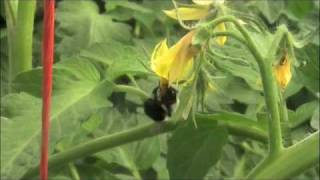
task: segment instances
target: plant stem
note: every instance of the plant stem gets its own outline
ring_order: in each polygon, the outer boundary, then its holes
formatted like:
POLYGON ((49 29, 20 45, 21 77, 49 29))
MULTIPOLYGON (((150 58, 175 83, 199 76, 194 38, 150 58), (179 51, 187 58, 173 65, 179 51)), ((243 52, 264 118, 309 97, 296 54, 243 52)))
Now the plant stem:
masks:
MULTIPOLYGON (((95 139, 82 144, 76 146, 68 150, 68 149, 60 153, 53 155, 49 160, 49 167, 56 167, 69 162, 73 160, 93 154, 98 152, 131 142, 154 136, 161 133, 167 132, 171 130, 175 129, 176 125, 175 123, 168 121, 170 122, 164 122, 162 127, 159 132, 159 127, 157 123, 152 123, 137 127, 118 133, 101 137, 95 139)), ((36 174, 38 169, 38 166, 29 170, 25 175, 23 179, 27 179, 32 176, 36 174)))
POLYGON ((262 79, 263 87, 264 87, 265 99, 271 118, 269 121, 269 156, 271 156, 275 155, 280 152, 283 148, 282 142, 281 127, 279 112, 278 105, 278 100, 276 92, 276 87, 273 75, 273 72, 272 67, 270 62, 265 63, 267 64, 263 63, 260 67, 260 71, 262 79))
MULTIPOLYGON (((109 149, 117 146, 121 145, 153 136, 171 131, 178 127, 179 123, 183 123, 187 121, 177 121, 177 123, 172 121, 167 121, 162 124, 160 131, 159 128, 159 124, 153 123, 148 124, 133 128, 122 132, 104 136, 87 142, 66 150, 60 153, 53 155, 49 158, 49 167, 57 167, 79 158, 93 154, 103 150, 109 149)), ((258 140, 267 141, 267 133, 254 122, 240 122, 238 119, 230 120, 231 119, 223 121, 225 122, 220 125, 226 127, 232 133, 249 137, 258 140)), ((212 115, 204 115, 196 114, 197 121, 211 121, 215 120, 220 121, 223 116, 218 114, 212 115)), ((32 168, 24 175, 24 179, 27 179, 36 174, 38 166, 32 168)))
POLYGON ((198 113, 197 115, 196 113, 196 118, 201 120, 205 120, 214 121, 212 120, 218 121, 220 125, 225 126, 231 134, 242 136, 250 137, 250 138, 264 142, 267 142, 267 135, 266 130, 264 130, 262 126, 255 121, 248 119, 243 118, 245 117, 240 117, 228 115, 230 117, 227 117, 224 113, 208 114, 202 114, 198 113))
POLYGON ((12 58, 10 64, 10 82, 20 73, 24 71, 32 69, 32 45, 33 31, 34 19, 36 4, 36 0, 20 0, 18 5, 17 18, 16 24, 14 28, 14 33, 15 35, 12 41, 12 58))
MULTIPOLYGON (((278 106, 278 98, 276 88, 275 80, 272 69, 272 60, 273 56, 267 56, 267 59, 263 58, 261 54, 258 50, 253 40, 250 36, 247 30, 237 21, 235 17, 231 16, 223 16, 225 17, 218 18, 204 25, 204 28, 210 27, 213 28, 219 24, 223 22, 232 22, 238 29, 245 39, 246 41, 245 45, 247 46, 254 57, 259 67, 260 72, 262 80, 263 88, 265 96, 265 100, 268 110, 270 114, 269 129, 269 156, 273 156, 280 152, 283 148, 282 142, 281 129, 280 118, 278 106)), ((274 54, 278 48, 279 44, 281 40, 278 36, 282 37, 285 31, 285 28, 281 26, 275 36, 275 38, 270 49, 269 54, 274 54)), ((235 35, 231 35, 237 39, 235 35)))
POLYGON ((73 180, 80 180, 80 177, 76 167, 73 163, 69 163, 68 166, 69 171, 71 176, 73 180))
POLYGON ((281 91, 279 87, 278 89, 279 98, 280 104, 279 102, 280 117, 282 132, 283 139, 284 145, 284 147, 287 147, 292 145, 292 143, 289 120, 288 117, 288 113, 285 100, 283 97, 283 93, 281 91))
POLYGON ((246 41, 241 43, 247 45, 249 50, 255 58, 258 64, 263 62, 263 58, 262 56, 256 47, 256 46, 254 42, 250 36, 247 30, 237 21, 235 17, 231 16, 222 16, 208 23, 206 23, 203 25, 201 25, 205 28, 210 27, 210 29, 212 29, 219 24, 223 22, 230 22, 234 24, 238 29, 246 41))
POLYGON ((289 179, 303 172, 307 169, 310 168, 319 163, 319 130, 297 144, 290 147, 286 149, 272 158, 267 158, 259 167, 259 169, 254 170, 248 175, 247 179, 289 179))
POLYGON ((14 28, 16 24, 17 9, 18 1, 12 0, 5 0, 4 3, 6 19, 6 22, 7 28, 6 28, 8 36, 7 35, 8 47, 8 64, 9 68, 8 72, 9 76, 7 80, 8 80, 8 92, 12 91, 11 90, 11 86, 12 82, 11 74, 12 68, 11 70, 13 59, 12 61, 13 55, 13 42, 15 34, 14 29, 14 28))

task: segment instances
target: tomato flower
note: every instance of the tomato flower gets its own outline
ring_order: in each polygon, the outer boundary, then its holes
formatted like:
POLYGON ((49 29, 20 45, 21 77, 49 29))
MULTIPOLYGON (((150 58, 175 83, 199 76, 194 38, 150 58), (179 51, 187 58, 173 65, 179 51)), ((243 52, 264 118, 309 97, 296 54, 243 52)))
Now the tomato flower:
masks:
POLYGON ((159 83, 169 83, 169 84, 183 80, 186 80, 189 76, 191 70, 193 66, 193 57, 197 51, 191 44, 192 42, 192 38, 196 31, 190 31, 174 45, 170 49, 167 45, 167 40, 165 39, 160 42, 156 45, 151 57, 151 69, 161 78, 159 83))
POLYGON ((280 63, 274 67, 274 72, 276 76, 277 81, 282 90, 284 90, 286 88, 290 81, 292 77, 291 68, 291 61, 287 53, 285 53, 285 54, 280 61, 280 63))
MULTIPOLYGON (((168 16, 174 19, 179 20, 177 19, 184 20, 200 20, 208 16, 212 7, 215 5, 223 4, 225 0, 194 0, 192 1, 196 4, 192 7, 181 7, 176 9, 168 10, 164 10, 164 13, 168 16)), ((222 36, 217 38, 216 37, 216 41, 219 45, 223 46, 228 38, 226 36, 222 36)), ((214 31, 219 32, 225 32, 226 28, 224 23, 219 23, 221 24, 218 24, 214 31)))

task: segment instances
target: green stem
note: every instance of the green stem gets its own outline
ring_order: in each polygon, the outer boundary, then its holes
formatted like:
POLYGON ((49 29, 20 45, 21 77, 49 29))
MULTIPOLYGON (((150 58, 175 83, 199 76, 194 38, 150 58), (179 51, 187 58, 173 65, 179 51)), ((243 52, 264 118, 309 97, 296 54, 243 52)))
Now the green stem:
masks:
POLYGON ((17 10, 18 1, 16 0, 4 0, 5 11, 6 17, 6 22, 8 26, 9 29, 11 29, 15 26, 16 22, 17 10))
MULTIPOLYGON (((62 167, 60 166, 76 159, 90 155, 98 152, 104 150, 108 149, 128 143, 157 135, 175 129, 176 125, 175 123, 168 121, 170 122, 164 122, 160 131, 159 129, 159 124, 151 123, 137 127, 118 133, 101 137, 95 139, 79 145, 75 146, 60 153, 53 155, 49 158, 49 167, 62 167)), ((28 171, 22 179, 27 179, 34 175, 38 172, 38 165, 28 171)))
POLYGON ((73 163, 69 163, 68 166, 69 171, 73 180, 80 180, 80 177, 76 167, 73 163))
POLYGON ((269 121, 269 156, 271 156, 275 155, 280 152, 283 148, 282 142, 281 127, 279 111, 278 106, 278 98, 276 92, 276 88, 275 81, 273 76, 273 72, 271 62, 266 62, 266 64, 263 63, 259 66, 262 79, 263 87, 264 88, 265 100, 271 117, 269 121))
POLYGON ((30 0, 26 1, 24 0, 19 1, 18 8, 16 25, 14 28, 15 37, 14 37, 12 43, 13 49, 12 58, 10 64, 10 78, 11 82, 18 74, 24 71, 32 69, 32 45, 33 33, 34 19, 36 4, 36 0, 30 0))
POLYGON ((141 34, 141 26, 139 22, 137 21, 135 22, 134 33, 135 37, 139 38, 141 34))
POLYGON ((289 179, 303 172, 307 169, 313 167, 319 163, 319 131, 314 133, 297 144, 286 149, 272 158, 268 158, 258 167, 260 168, 255 170, 248 175, 247 179, 289 179))
POLYGON ((257 122, 249 119, 246 119, 242 117, 232 116, 229 113, 228 118, 224 113, 208 114, 198 114, 200 113, 196 114, 196 119, 214 121, 212 120, 218 121, 220 125, 225 126, 231 134, 236 135, 242 136, 249 137, 253 139, 258 140, 263 142, 267 142, 267 135, 266 130, 264 130, 262 126, 257 122))
MULTIPOLYGON (((70 162, 72 163, 68 163, 67 168, 68 166, 68 170, 73 180, 80 180, 80 177, 76 167, 74 164, 75 163, 70 162)), ((58 153, 63 152, 65 149, 63 143, 58 143, 55 148, 58 153)))
POLYGON ((288 117, 288 113, 286 105, 286 103, 283 97, 283 93, 281 91, 279 87, 278 86, 279 102, 280 100, 279 105, 281 126, 282 130, 282 134, 283 138, 284 146, 287 147, 292 145, 292 142, 290 128, 290 123, 288 117))
MULTIPOLYGON (((249 50, 255 58, 258 64, 263 62, 263 58, 262 56, 256 47, 255 43, 254 42, 250 36, 247 30, 237 21, 235 17, 231 16, 222 16, 208 23, 204 23, 202 26, 207 29, 210 27, 209 29, 212 29, 219 24, 223 22, 230 22, 234 24, 240 32, 246 41, 240 41, 247 46, 249 50)), ((232 35, 232 37, 236 38, 238 40, 237 36, 232 35)), ((231 33, 234 34, 236 33, 231 33)))
MULTIPOLYGON (((150 137, 170 131, 175 130, 179 123, 183 123, 187 121, 177 121, 177 123, 172 121, 167 121, 162 123, 159 131, 159 124, 153 123, 148 124, 133 128, 122 132, 104 136, 73 147, 62 152, 51 156, 49 159, 49 167, 62 167, 60 166, 76 159, 108 149, 122 145, 128 143, 150 137)), ((263 129, 259 129, 259 125, 248 122, 249 126, 245 125, 246 122, 239 123, 240 121, 236 119, 233 120, 226 120, 221 125, 228 128, 229 132, 250 137, 254 139, 259 140, 266 141, 267 137, 266 132, 263 132, 263 129)), ((218 114, 216 115, 203 115, 197 114, 196 117, 198 121, 207 120, 211 121, 214 120, 222 120, 222 116, 218 114)), ((34 175, 38 172, 38 166, 32 168, 24 175, 24 179, 28 179, 34 175)))
POLYGON ((243 38, 236 34, 237 33, 231 32, 226 31, 224 32, 215 32, 211 34, 211 37, 223 36, 227 36, 231 37, 235 39, 241 43, 248 47, 249 50, 249 48, 248 44, 243 38))
POLYGON ((13 55, 13 40, 15 36, 14 28, 16 24, 17 8, 18 2, 14 0, 5 0, 4 3, 6 19, 7 31, 8 37, 7 35, 8 47, 8 63, 9 67, 8 72, 9 76, 8 81, 8 92, 12 91, 11 90, 12 78, 10 77, 11 73, 12 70, 11 70, 13 59, 12 61, 13 55))
MULTIPOLYGON (((273 56, 268 56, 267 55, 268 59, 263 58, 261 54, 258 50, 253 40, 250 36, 247 30, 237 21, 235 17, 231 16, 225 16, 216 19, 204 25, 204 29, 209 27, 213 28, 219 24, 223 22, 232 22, 237 28, 245 39, 247 41, 243 44, 247 46, 257 62, 260 72, 262 80, 263 88, 265 96, 265 100, 268 110, 270 114, 269 129, 269 156, 273 156, 280 152, 283 148, 282 141, 281 128, 279 112, 278 105, 278 99, 275 82, 275 78, 273 77, 272 64, 272 60, 273 56)), ((278 37, 279 36, 283 37, 279 34, 286 31, 283 27, 280 27, 277 34, 275 35, 275 39, 270 49, 269 53, 273 54, 277 49, 280 41, 278 37)), ((238 37, 234 35, 229 33, 229 34, 238 39, 238 37)))
POLYGON ((135 79, 133 75, 129 74, 131 75, 128 75, 128 77, 135 87, 140 89, 140 87, 135 79))

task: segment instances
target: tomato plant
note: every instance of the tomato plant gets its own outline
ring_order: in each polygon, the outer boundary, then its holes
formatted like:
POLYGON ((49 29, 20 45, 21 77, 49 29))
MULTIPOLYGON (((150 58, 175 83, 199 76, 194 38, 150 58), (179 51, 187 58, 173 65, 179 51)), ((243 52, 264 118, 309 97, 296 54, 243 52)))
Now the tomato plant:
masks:
MULTIPOLYGON (((48 30, 43 32, 43 26, 49 28, 43 19, 49 12, 43 11, 47 6, 43 1, 29 0, 3 0, 1 4, 1 157, 1 179, 39 179, 41 135, 42 87, 43 78, 52 76, 53 85, 51 100, 49 142, 49 179, 63 180, 96 179, 107 180, 138 179, 208 179, 319 179, 319 0, 280 0, 276 1, 258 0, 63 0, 56 0, 55 15, 55 42, 46 40, 48 30), (52 74, 41 73, 47 68, 40 57, 51 54, 47 51, 41 52, 46 42, 55 48, 52 74)), ((41 162, 42 169, 47 169, 41 162)))

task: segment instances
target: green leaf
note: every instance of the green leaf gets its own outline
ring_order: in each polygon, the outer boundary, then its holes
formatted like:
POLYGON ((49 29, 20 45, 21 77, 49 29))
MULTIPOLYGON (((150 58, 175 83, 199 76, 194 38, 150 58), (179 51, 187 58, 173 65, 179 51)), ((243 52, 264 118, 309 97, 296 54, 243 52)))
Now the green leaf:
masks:
MULTIPOLYGON (((145 170, 152 166, 153 163, 159 158, 160 154, 160 142, 159 137, 153 137, 151 138, 143 139, 142 141, 136 142, 126 145, 120 146, 111 150, 97 153, 95 156, 109 163, 115 163, 120 165, 130 170, 133 174, 138 172, 138 170, 145 170)), ((130 127, 143 124, 147 121, 150 122, 146 117, 138 114, 122 114, 115 110, 110 110, 106 112, 106 119, 108 120, 105 125, 105 130, 101 131, 95 133, 99 135, 111 134, 115 132, 118 132, 130 126, 130 127)))
POLYGON ((171 179, 169 178, 169 174, 166 164, 166 159, 162 157, 160 159, 159 157, 155 163, 154 163, 153 167, 156 171, 157 173, 157 177, 159 180, 162 179, 171 179))
MULTIPOLYGON (((61 63, 55 67, 60 70, 59 73, 54 73, 54 91, 52 99, 52 108, 50 117, 51 121, 50 135, 51 151, 57 141, 64 136, 68 136, 74 132, 70 129, 80 128, 80 122, 88 117, 102 107, 109 106, 107 98, 111 93, 112 89, 112 83, 105 80, 101 81, 88 62, 70 61, 60 68, 61 63)), ((41 132, 41 99, 25 93, 38 94, 26 88, 22 85, 37 79, 30 75, 30 80, 22 82, 16 81, 21 85, 19 91, 27 91, 15 94, 10 94, 2 98, 1 103, 1 109, 2 115, 8 119, 1 122, 1 145, 2 149, 1 154, 1 177, 9 179, 18 179, 31 167, 35 165, 39 162, 39 139, 41 132)), ((37 77, 41 76, 41 72, 37 69, 25 73, 37 74, 34 71, 38 72, 37 77)))
POLYGON ((225 60, 215 59, 216 66, 220 69, 229 73, 233 75, 234 76, 242 78, 252 89, 260 91, 262 90, 262 86, 261 81, 259 74, 259 73, 255 68, 251 66, 238 64, 233 62, 229 60, 225 60))
POLYGON ((312 45, 308 45, 302 49, 297 51, 297 59, 300 63, 300 66, 296 68, 297 76, 298 81, 306 87, 312 92, 315 94, 319 93, 319 86, 320 78, 319 76, 320 72, 319 67, 319 46, 312 45))
POLYGON ((147 60, 142 48, 123 44, 116 42, 111 43, 102 43, 96 44, 85 50, 80 53, 80 57, 93 61, 101 62, 105 64, 109 67, 107 71, 110 78, 115 78, 125 74, 129 74, 136 75, 146 74, 148 71, 142 64, 141 62, 146 62, 147 60))
POLYGON ((131 19, 135 19, 137 23, 136 25, 142 24, 146 27, 148 31, 154 33, 155 28, 154 24, 159 17, 159 13, 161 13, 161 7, 159 10, 159 5, 162 6, 167 2, 162 1, 160 2, 154 1, 151 6, 146 5, 146 1, 141 2, 143 3, 138 3, 132 2, 125 0, 121 0, 123 1, 107 1, 106 6, 108 16, 109 15, 114 19, 118 21, 127 21, 131 19))
MULTIPOLYGON (((90 62, 82 58, 71 58, 66 61, 61 63, 58 63, 53 66, 53 95, 58 94, 65 91, 73 91, 77 90, 77 86, 82 86, 78 89, 81 90, 81 87, 88 87, 98 83, 102 80, 99 73, 95 66, 90 62)), ((41 97, 42 75, 42 68, 36 68, 32 70, 22 73, 18 75, 13 83, 13 88, 19 92, 23 91, 37 97, 41 97)))
POLYGON ((81 179, 100 180, 106 179, 111 180, 120 180, 120 178, 118 178, 113 174, 106 169, 100 167, 92 164, 83 163, 83 164, 77 166, 77 169, 81 178, 81 179))
POLYGON ((80 50, 88 47, 95 43, 102 42, 111 42, 115 41, 128 42, 131 38, 129 26, 121 23, 113 22, 111 17, 103 14, 99 14, 97 5, 92 1, 78 0, 76 1, 64 1, 60 3, 57 9, 56 15, 56 19, 58 23, 57 30, 57 37, 60 37, 61 40, 57 42, 57 52, 59 52, 62 57, 71 56, 77 54, 80 50), (75 3, 77 4, 75 7, 75 3))
POLYGON ((260 1, 254 1, 253 5, 256 6, 256 7, 268 21, 271 25, 273 23, 279 18, 285 7, 284 1, 275 0, 271 0, 267 1, 264 0, 260 1))
POLYGON ((172 138, 168 142, 168 147, 167 164, 171 180, 172 179, 201 179, 205 176, 208 171, 219 159, 221 154, 222 148, 227 142, 227 133, 225 129, 219 127, 213 122, 198 122, 198 128, 196 129, 191 121, 179 128, 173 133, 172 138))
POLYGON ((232 98, 242 103, 249 104, 258 104, 263 101, 263 97, 259 92, 259 91, 254 90, 250 90, 250 88, 247 83, 246 83, 238 78, 231 78, 231 80, 225 88, 224 90, 224 94, 230 98, 232 98))
POLYGON ((143 6, 140 5, 136 3, 125 0, 121 0, 123 1, 108 1, 106 4, 106 10, 107 8, 110 12, 111 11, 118 7, 124 7, 124 8, 136 11, 143 13, 151 13, 151 10, 148 9, 143 6))
POLYGON ((52 180, 73 180, 69 177, 63 176, 55 176, 50 178, 52 180))
POLYGON ((84 122, 81 126, 87 133, 91 133, 98 128, 101 124, 103 120, 101 113, 95 113, 97 114, 93 114, 88 120, 84 122))
POLYGON ((305 17, 313 10, 314 6, 314 2, 311 0, 289 0, 291 1, 287 1, 287 8, 289 12, 299 19, 303 19, 305 17))
POLYGON ((305 120, 311 117, 312 117, 319 102, 317 101, 312 101, 307 103, 306 103, 298 107, 296 111, 295 112, 290 110, 288 110, 288 114, 291 128, 292 127, 295 127, 299 125, 304 122, 305 122, 305 120))

